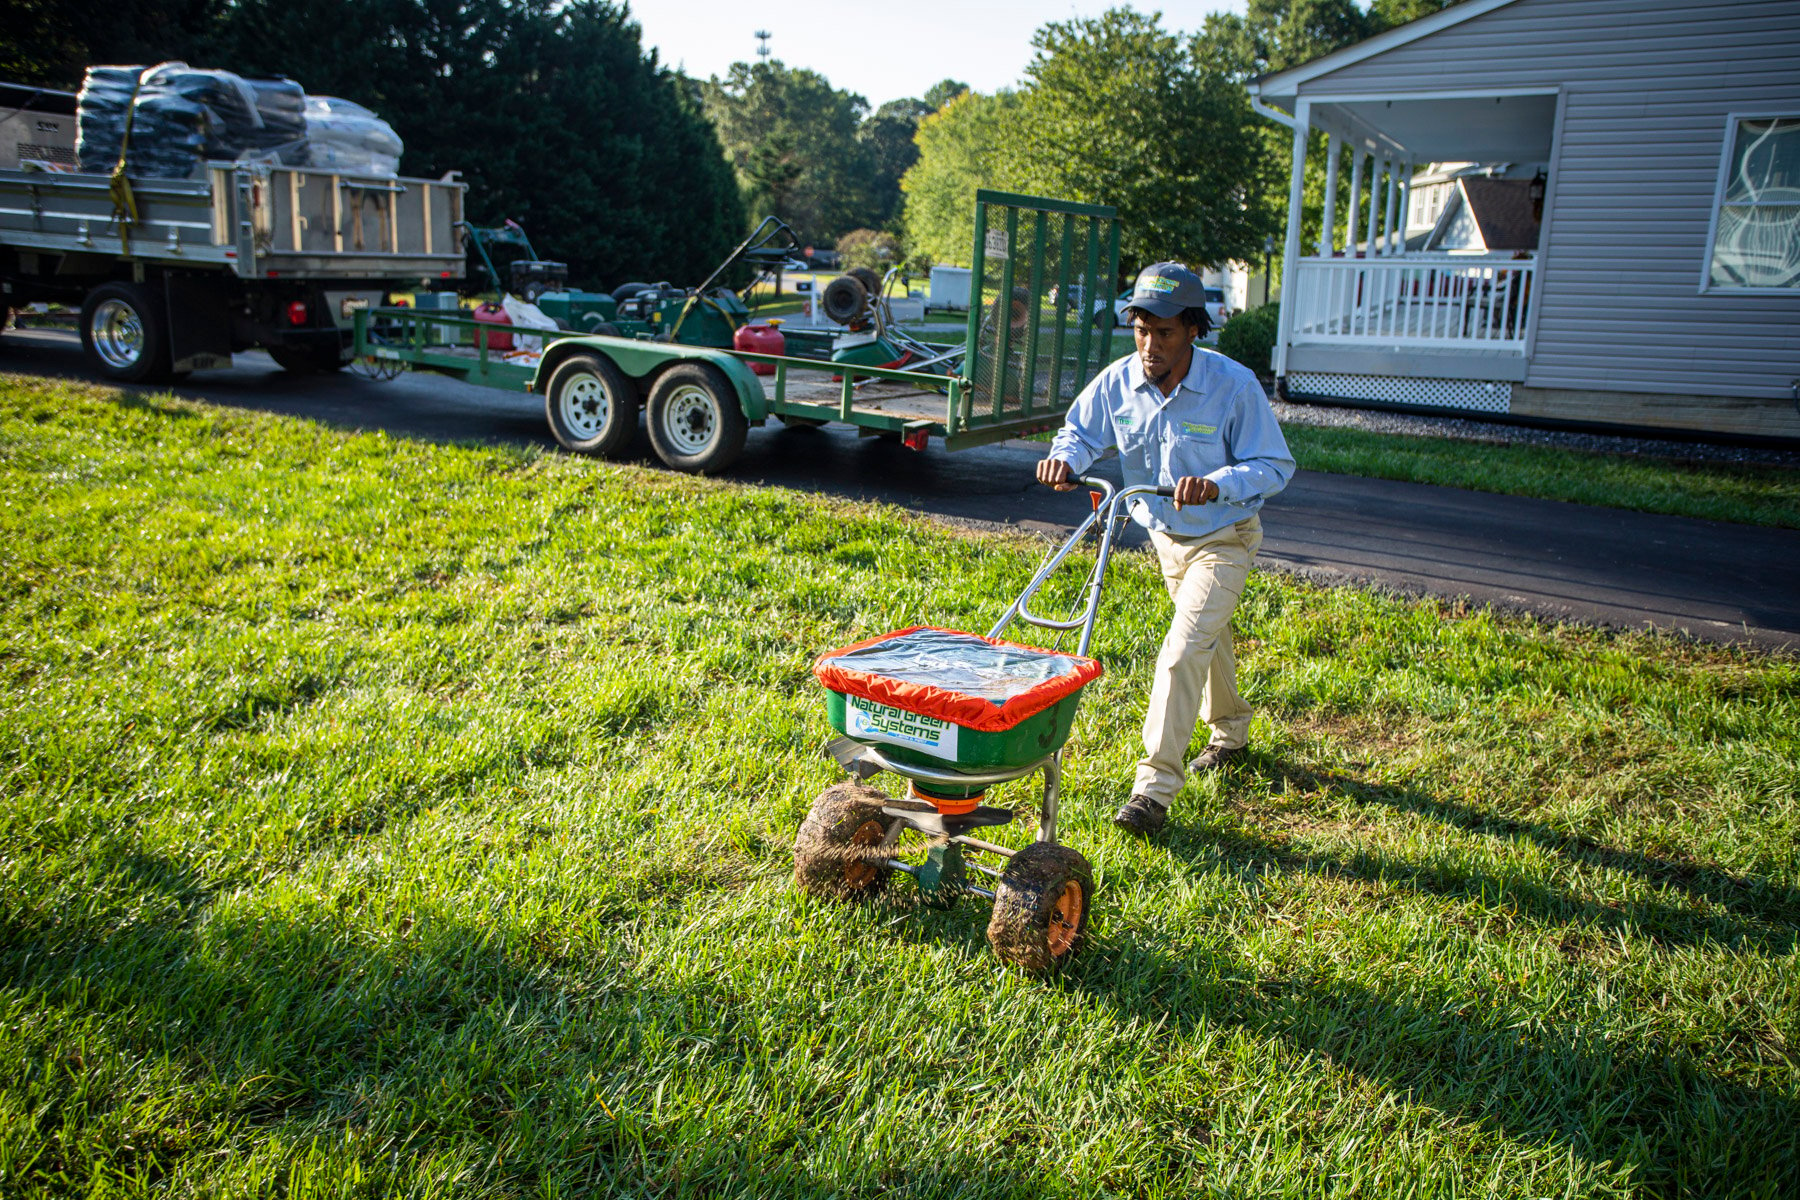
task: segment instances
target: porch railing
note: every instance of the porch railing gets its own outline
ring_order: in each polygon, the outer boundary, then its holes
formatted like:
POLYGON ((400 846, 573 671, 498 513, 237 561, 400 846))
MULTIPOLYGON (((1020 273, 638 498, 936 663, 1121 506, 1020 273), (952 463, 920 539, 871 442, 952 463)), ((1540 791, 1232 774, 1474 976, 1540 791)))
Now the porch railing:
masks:
POLYGON ((1536 265, 1534 261, 1445 254, 1414 254, 1383 259, 1302 258, 1288 302, 1294 305, 1292 339, 1297 343, 1469 348, 1523 352, 1536 265))

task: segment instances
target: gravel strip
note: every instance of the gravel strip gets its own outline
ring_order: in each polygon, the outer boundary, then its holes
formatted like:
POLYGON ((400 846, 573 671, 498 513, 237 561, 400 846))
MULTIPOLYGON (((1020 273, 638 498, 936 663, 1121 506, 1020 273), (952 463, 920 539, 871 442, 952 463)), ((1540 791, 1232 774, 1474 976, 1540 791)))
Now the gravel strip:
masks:
POLYGON ((1614 455, 1652 457, 1692 462, 1800 468, 1800 451, 1777 448, 1544 429, 1473 419, 1409 414, 1387 411, 1270 400, 1281 424, 1355 428, 1381 433, 1450 438, 1498 444, 1532 444, 1614 455))

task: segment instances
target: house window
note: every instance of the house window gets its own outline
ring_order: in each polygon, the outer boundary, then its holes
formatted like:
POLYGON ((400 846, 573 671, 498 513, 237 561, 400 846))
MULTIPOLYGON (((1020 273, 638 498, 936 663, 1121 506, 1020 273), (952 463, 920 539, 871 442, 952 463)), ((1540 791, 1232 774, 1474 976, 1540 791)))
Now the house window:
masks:
POLYGON ((1800 290, 1800 116, 1731 117, 1726 128, 1730 142, 1723 160, 1715 207, 1710 263, 1706 283, 1709 288, 1800 290))

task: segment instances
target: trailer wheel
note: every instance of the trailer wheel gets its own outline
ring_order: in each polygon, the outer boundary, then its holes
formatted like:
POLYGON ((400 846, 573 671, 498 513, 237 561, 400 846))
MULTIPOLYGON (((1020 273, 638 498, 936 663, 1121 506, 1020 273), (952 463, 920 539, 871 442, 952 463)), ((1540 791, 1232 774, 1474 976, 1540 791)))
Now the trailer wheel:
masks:
POLYGON ((553 434, 560 445, 574 452, 614 457, 629 444, 637 425, 640 398, 636 384, 613 363, 600 355, 577 353, 566 358, 554 368, 545 391, 546 416, 553 434))
POLYGON ((892 873, 885 855, 872 852, 885 838, 888 821, 880 807, 889 798, 877 789, 861 783, 847 782, 830 787, 818 797, 797 835, 794 850, 796 886, 805 893, 829 899, 864 899, 881 892, 892 873))
POLYGON ((1030 971, 1042 972, 1061 966, 1078 950, 1084 937, 1093 888, 1091 867, 1083 856, 1067 846, 1037 842, 1019 851, 1010 860, 998 884, 987 937, 996 956, 1030 971))
POLYGON ((707 363, 687 362, 670 367, 658 377, 650 392, 648 404, 648 430, 652 446, 659 459, 673 469, 691 473, 713 473, 729 467, 741 455, 749 427, 729 379, 718 369, 707 363))
POLYGON ((154 292, 141 284, 114 282, 99 286, 88 294, 82 306, 80 326, 83 348, 91 364, 106 377, 123 382, 160 382, 172 377, 168 332, 165 314, 154 292))

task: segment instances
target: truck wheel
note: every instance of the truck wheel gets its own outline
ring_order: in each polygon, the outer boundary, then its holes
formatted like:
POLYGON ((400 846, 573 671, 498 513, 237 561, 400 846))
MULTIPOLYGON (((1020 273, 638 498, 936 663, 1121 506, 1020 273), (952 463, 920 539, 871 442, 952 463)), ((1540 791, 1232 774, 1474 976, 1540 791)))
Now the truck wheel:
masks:
POLYGON ((284 371, 300 375, 338 371, 348 365, 337 348, 325 348, 309 345, 278 345, 266 347, 267 353, 284 371))
POLYGON ((741 455, 749 428, 731 383, 719 369, 703 362, 686 362, 670 367, 657 378, 648 400, 648 430, 652 446, 659 459, 672 469, 692 473, 711 473, 726 469, 741 455))
POLYGON ((565 448, 578 453, 615 456, 627 446, 637 426, 640 399, 636 384, 610 361, 596 354, 574 354, 560 362, 552 373, 545 391, 546 417, 556 440, 565 448))
POLYGON ((987 935, 993 951, 1000 958, 1030 971, 1043 972, 1062 965, 1079 949, 1085 933, 1093 887, 1092 870, 1083 856, 1069 847, 1050 843, 1035 843, 1019 851, 1010 860, 998 884, 987 935))
POLYGON ((161 382, 172 376, 167 325, 162 307, 152 290, 140 284, 116 282, 99 286, 88 294, 82 306, 80 331, 84 350, 91 364, 106 377, 123 382, 161 382))
POLYGON ((796 887, 807 894, 829 899, 863 899, 881 892, 892 873, 885 856, 871 851, 884 840, 888 824, 880 806, 889 798, 874 787, 850 781, 829 788, 818 797, 797 835, 794 850, 796 887))

